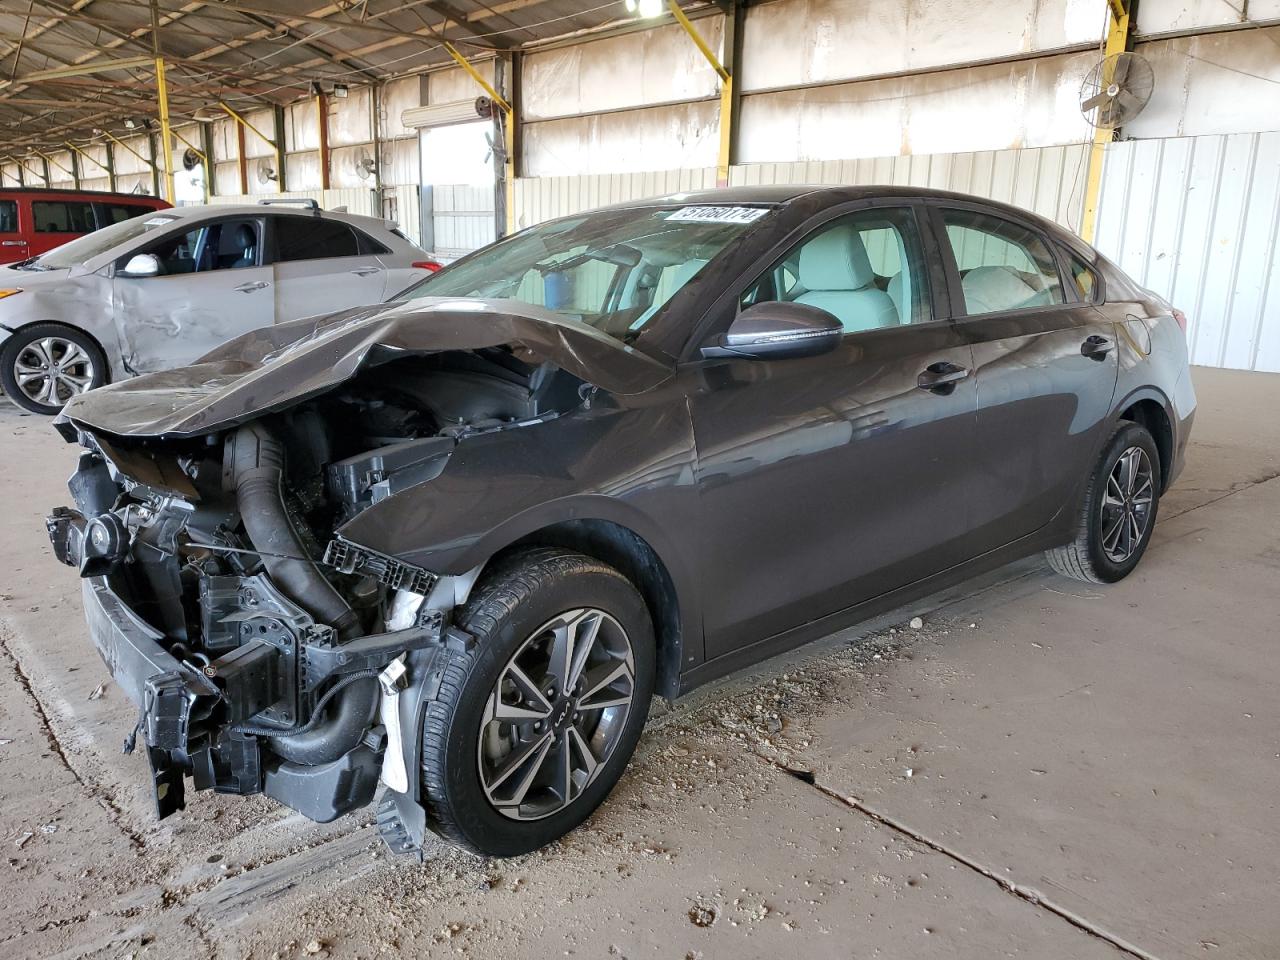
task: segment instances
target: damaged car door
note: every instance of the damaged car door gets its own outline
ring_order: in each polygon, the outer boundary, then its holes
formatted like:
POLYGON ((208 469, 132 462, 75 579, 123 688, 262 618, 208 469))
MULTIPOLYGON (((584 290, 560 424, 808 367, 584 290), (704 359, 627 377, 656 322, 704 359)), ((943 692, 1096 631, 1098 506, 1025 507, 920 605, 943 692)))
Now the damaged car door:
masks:
POLYGON ((263 219, 236 217, 206 221, 176 233, 170 233, 115 262, 112 281, 114 321, 118 329, 125 367, 140 374, 191 362, 226 341, 247 332, 273 323, 276 317, 273 268, 263 260, 263 219))

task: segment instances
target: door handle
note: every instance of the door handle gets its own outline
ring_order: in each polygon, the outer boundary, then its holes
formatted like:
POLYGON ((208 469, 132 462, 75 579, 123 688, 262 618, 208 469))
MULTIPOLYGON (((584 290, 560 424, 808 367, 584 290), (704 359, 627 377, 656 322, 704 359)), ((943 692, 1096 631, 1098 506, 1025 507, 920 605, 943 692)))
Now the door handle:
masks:
POLYGON ((262 281, 254 281, 242 284, 234 288, 238 292, 243 292, 248 293, 271 286, 268 282, 262 281))
POLYGON ((353 274, 360 276, 365 276, 377 273, 381 271, 381 268, 377 267, 371 267, 368 266, 356 268, 350 271, 353 274))
POLYGON ((19 246, 24 247, 28 246, 27 242, 22 240, 7 240, 3 241, 0 241, 0 246, 11 247, 15 247, 19 246))
POLYGON ((939 361, 928 366, 919 375, 917 379, 917 385, 921 389, 943 395, 948 395, 953 392, 957 383, 967 378, 970 373, 969 369, 947 361, 939 361))
POLYGON ((1108 353, 1113 349, 1114 345, 1110 339, 1099 335, 1090 335, 1083 343, 1081 347, 1081 355, 1097 361, 1103 361, 1108 353))

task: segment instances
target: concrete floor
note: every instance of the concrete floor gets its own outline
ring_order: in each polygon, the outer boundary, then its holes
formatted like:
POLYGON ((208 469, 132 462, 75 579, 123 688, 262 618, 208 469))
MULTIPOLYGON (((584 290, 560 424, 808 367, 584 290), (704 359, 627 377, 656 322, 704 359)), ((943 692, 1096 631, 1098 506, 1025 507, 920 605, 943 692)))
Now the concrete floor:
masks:
POLYGON ((365 817, 317 827, 265 800, 193 795, 186 813, 158 825, 150 819, 143 758, 118 752, 135 715, 83 638, 76 577, 52 559, 40 521, 46 508, 61 501, 75 454, 40 420, 0 406, 1 538, 10 559, 0 585, 0 839, 5 852, 0 918, 0 955, 7 957, 375 957, 392 955, 499 957, 817 957, 1248 958, 1280 957, 1279 702, 1272 689, 1280 668, 1280 376, 1197 370, 1200 411, 1186 473, 1165 499, 1148 558, 1124 584, 1099 589, 1056 577, 1029 560, 721 683, 654 719, 628 776, 592 822, 552 848, 518 860, 483 862, 440 848, 422 866, 386 855, 365 817), (903 627, 919 613, 924 629, 903 627))

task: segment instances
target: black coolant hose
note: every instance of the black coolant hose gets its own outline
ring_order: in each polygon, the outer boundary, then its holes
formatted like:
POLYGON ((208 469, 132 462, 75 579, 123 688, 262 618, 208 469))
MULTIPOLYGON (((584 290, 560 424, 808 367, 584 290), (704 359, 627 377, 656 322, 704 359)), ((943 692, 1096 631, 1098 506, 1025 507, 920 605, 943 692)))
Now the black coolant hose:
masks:
MULTIPOLYGON (((334 628, 340 641, 352 640, 360 630, 358 617, 340 593, 306 557, 304 543, 296 530, 283 498, 284 448, 260 423, 241 427, 231 438, 232 475, 238 508, 249 538, 275 586, 317 620, 334 628)), ((344 687, 324 721, 308 723, 301 731, 271 739, 272 750, 288 761, 312 765, 335 761, 357 745, 372 722, 378 699, 377 678, 362 678, 344 687)))

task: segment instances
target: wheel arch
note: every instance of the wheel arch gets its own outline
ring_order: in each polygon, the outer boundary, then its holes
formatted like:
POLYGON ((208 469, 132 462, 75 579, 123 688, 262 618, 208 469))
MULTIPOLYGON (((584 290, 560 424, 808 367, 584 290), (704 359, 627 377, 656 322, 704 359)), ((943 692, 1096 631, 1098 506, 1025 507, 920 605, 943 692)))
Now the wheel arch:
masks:
POLYGON ((1161 494, 1167 489, 1175 454, 1174 417, 1171 404, 1166 396, 1156 388, 1146 386, 1131 393, 1117 407, 1116 421, 1129 421, 1141 424, 1149 431, 1155 441, 1160 460, 1161 472, 1161 494))
POLYGON ((681 672, 702 662, 701 621, 694 582, 659 527, 633 507, 612 498, 589 497, 568 502, 559 500, 516 517, 480 540, 467 555, 451 564, 460 573, 467 570, 473 583, 483 578, 496 561, 533 546, 553 546, 580 552, 615 567, 636 586, 648 607, 656 634, 658 668, 657 693, 670 700, 677 695, 681 672))

